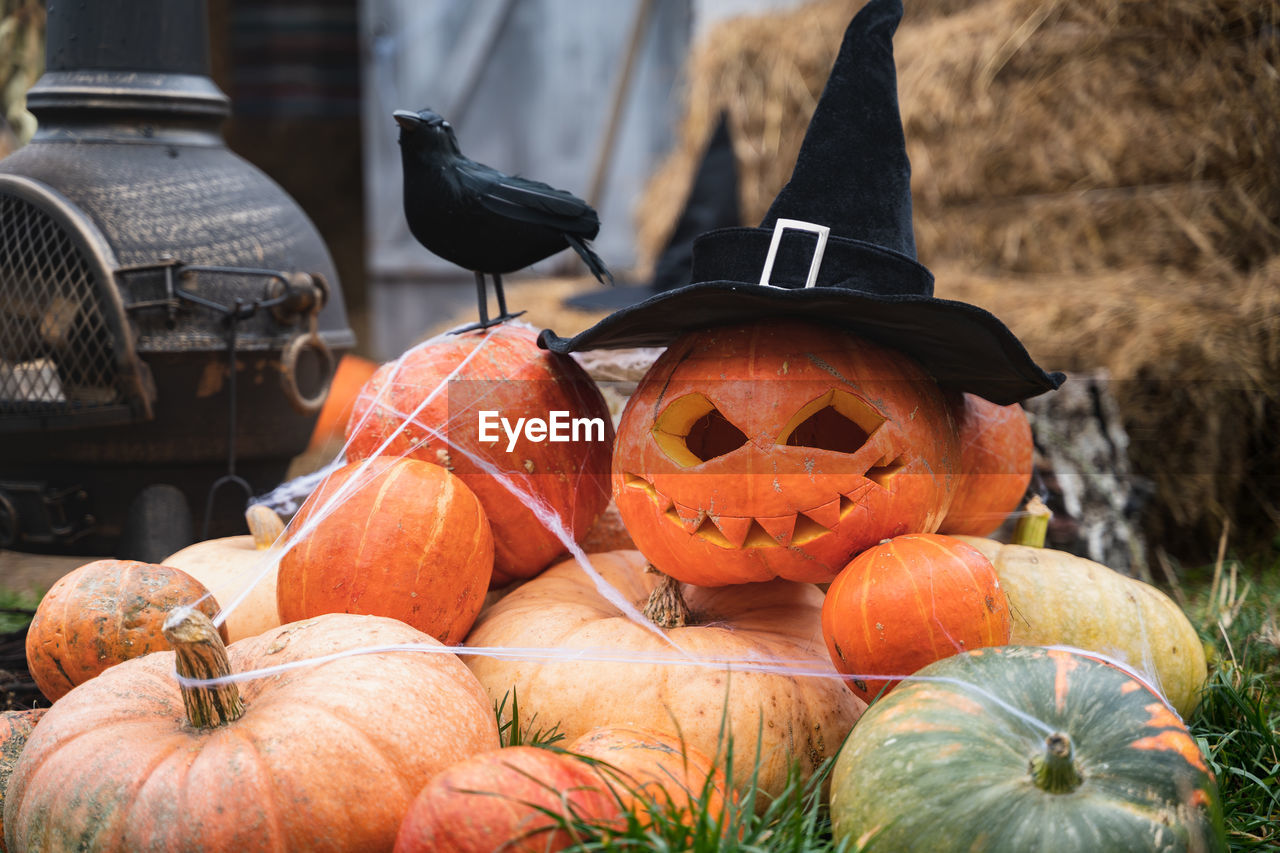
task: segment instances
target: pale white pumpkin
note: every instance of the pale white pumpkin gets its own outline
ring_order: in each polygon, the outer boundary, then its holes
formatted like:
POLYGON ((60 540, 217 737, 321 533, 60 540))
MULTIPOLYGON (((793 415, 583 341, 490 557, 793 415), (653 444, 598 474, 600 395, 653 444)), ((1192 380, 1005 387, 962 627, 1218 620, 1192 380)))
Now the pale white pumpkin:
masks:
POLYGON ((202 583, 224 608, 234 605, 246 588, 252 585, 251 591, 228 615, 225 622, 230 642, 257 635, 280 625, 276 601, 276 582, 280 552, 270 550, 285 528, 282 519, 267 506, 259 504, 250 507, 246 514, 250 534, 227 537, 195 543, 165 558, 162 564, 183 570, 202 583))

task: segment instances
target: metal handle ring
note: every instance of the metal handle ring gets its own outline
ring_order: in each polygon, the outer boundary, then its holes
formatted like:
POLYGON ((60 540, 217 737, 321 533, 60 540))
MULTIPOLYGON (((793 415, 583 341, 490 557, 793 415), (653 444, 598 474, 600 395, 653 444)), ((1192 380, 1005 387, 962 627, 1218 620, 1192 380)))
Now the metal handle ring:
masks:
POLYGON ((321 336, 314 329, 308 333, 299 335, 291 339, 283 349, 281 357, 281 383, 286 398, 294 410, 303 415, 312 415, 318 413, 326 401, 335 371, 335 362, 333 354, 321 336), (311 397, 304 396, 298 386, 296 370, 299 354, 306 348, 312 348, 318 352, 324 363, 324 378, 321 389, 311 397))

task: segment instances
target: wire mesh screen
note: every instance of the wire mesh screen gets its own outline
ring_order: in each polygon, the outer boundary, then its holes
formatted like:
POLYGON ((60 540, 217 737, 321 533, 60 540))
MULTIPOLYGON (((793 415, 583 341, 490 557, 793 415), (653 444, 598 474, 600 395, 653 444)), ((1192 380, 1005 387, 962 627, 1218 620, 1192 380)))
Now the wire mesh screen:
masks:
POLYGON ((117 369, 111 333, 102 314, 94 271, 70 235, 47 211, 23 199, 0 192, 0 415, 65 415, 121 404, 116 382, 117 369))

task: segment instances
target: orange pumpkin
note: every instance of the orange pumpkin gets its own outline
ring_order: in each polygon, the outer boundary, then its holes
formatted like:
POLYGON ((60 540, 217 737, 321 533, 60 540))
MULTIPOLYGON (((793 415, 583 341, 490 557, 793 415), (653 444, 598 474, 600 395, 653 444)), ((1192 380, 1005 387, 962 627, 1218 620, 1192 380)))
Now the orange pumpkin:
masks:
POLYGON ((269 677, 213 686, 179 687, 174 673, 195 679, 301 662, 368 646, 438 643, 403 623, 381 617, 332 614, 274 629, 223 648, 208 620, 185 612, 165 626, 177 653, 161 652, 121 664, 73 691, 57 703, 37 725, 11 778, 7 794, 5 832, 11 850, 181 851, 365 851, 390 849, 412 799, 431 777, 457 761, 498 746, 497 723, 487 696, 454 654, 397 652, 353 655, 287 669, 269 677))
POLYGON ((574 834, 559 826, 579 820, 600 824, 617 820, 619 804, 601 778, 587 762, 563 754, 531 746, 513 746, 476 755, 445 770, 426 785, 414 800, 396 838, 395 853, 547 853, 562 850, 575 844, 574 834))
POLYGON ((654 728, 629 725, 609 725, 595 728, 568 744, 566 748, 569 752, 604 762, 601 774, 627 811, 638 811, 641 822, 646 822, 644 812, 648 810, 663 812, 680 811, 689 823, 694 819, 695 810, 704 809, 710 821, 718 820, 723 811, 728 787, 724 774, 705 753, 680 739, 654 728))
MULTIPOLYGON (((0 835, 3 835, 3 804, 10 777, 35 726, 48 709, 39 707, 38 709, 7 711, 0 714, 0 835)), ((0 836, 0 853, 4 853, 8 848, 0 836)))
POLYGON ((212 617, 219 611, 219 604, 201 583, 177 568, 134 561, 105 559, 83 565, 57 580, 40 602, 28 630, 26 641, 27 668, 36 684, 49 701, 57 701, 75 687, 122 661, 170 648, 160 629, 170 607, 199 602, 199 609, 212 617))
POLYGON ((954 499, 937 532, 956 535, 989 536, 1021 504, 1033 472, 1033 437, 1027 417, 1020 404, 999 406, 975 395, 964 393, 950 398, 958 426, 960 443, 960 469, 954 499))
POLYGON ((830 582, 854 554, 885 538, 907 532, 933 532, 946 514, 959 453, 954 425, 938 385, 910 357, 836 330, 792 320, 694 332, 677 340, 649 370, 628 403, 619 426, 613 462, 613 490, 618 509, 637 547, 660 571, 686 583, 711 586, 784 578, 797 581, 830 582))
POLYGON ((362 613, 396 618, 452 646, 464 637, 482 607, 493 564, 493 540, 487 520, 476 497, 461 480, 439 466, 409 458, 374 457, 336 470, 310 495, 291 524, 291 539, 280 562, 276 591, 280 621, 285 623, 332 612, 362 613))
POLYGON ((328 393, 313 430, 307 448, 307 452, 322 451, 329 442, 343 439, 346 426, 355 403, 363 387, 380 365, 351 353, 346 353, 340 359, 330 382, 328 393))
POLYGON ((564 651, 562 661, 504 659, 475 654, 465 659, 496 703, 514 691, 523 714, 574 739, 601 725, 677 726, 686 742, 710 756, 719 753, 730 738, 736 755, 731 783, 739 792, 753 784, 772 798, 784 791, 794 761, 805 779, 837 750, 866 705, 837 682, 821 636, 822 593, 813 585, 782 581, 711 588, 682 585, 646 569, 646 559, 636 550, 590 555, 590 563, 616 595, 607 598, 604 589, 574 560, 565 561, 519 587, 486 609, 467 638, 468 647, 550 648, 564 651), (716 660, 782 663, 778 671, 726 671, 716 660), (630 618, 618 605, 619 598, 643 610, 650 624, 630 618), (622 660, 590 660, 592 652, 601 650, 622 660), (678 665, 684 655, 707 662, 705 666, 678 665))
POLYGON ((493 528, 496 544, 493 587, 536 574, 567 550, 553 526, 580 541, 609 500, 608 475, 613 436, 612 421, 602 395, 584 371, 570 358, 538 348, 532 328, 506 323, 479 332, 443 336, 413 348, 398 359, 379 368, 360 394, 348 425, 347 459, 356 460, 372 455, 410 456, 442 465, 463 479, 479 498, 493 528), (599 419, 599 428, 568 429, 569 441, 519 439, 510 451, 504 430, 495 426, 496 441, 481 440, 480 417, 486 410, 515 424, 518 417, 548 420, 555 411, 570 419, 599 419), (538 505, 550 519, 534 513, 538 505))
POLYGON ((975 548, 938 533, 899 536, 858 555, 830 586, 822 607, 822 627, 832 661, 840 672, 857 676, 845 681, 857 696, 869 702, 884 690, 891 690, 904 677, 933 662, 970 649, 1008 644, 1011 627, 1009 606, 990 561, 975 548))

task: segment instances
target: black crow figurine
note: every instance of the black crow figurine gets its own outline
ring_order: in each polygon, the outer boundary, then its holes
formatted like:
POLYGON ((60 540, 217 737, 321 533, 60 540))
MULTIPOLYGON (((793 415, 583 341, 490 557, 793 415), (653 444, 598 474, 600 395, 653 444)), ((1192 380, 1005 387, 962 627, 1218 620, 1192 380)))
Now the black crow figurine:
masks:
POLYGON ((451 124, 428 108, 415 112, 396 110, 393 115, 398 124, 404 176, 404 210, 411 233, 429 251, 476 274, 480 321, 456 332, 485 328, 515 316, 507 311, 500 275, 519 270, 571 246, 601 283, 613 284, 612 276, 588 243, 599 232, 599 217, 589 204, 571 194, 539 182, 509 175, 466 158, 461 152, 451 124), (484 274, 493 276, 500 317, 489 319, 484 274))

